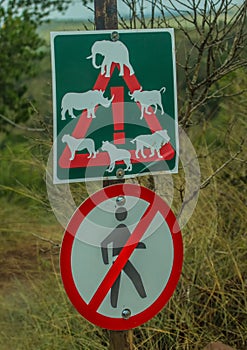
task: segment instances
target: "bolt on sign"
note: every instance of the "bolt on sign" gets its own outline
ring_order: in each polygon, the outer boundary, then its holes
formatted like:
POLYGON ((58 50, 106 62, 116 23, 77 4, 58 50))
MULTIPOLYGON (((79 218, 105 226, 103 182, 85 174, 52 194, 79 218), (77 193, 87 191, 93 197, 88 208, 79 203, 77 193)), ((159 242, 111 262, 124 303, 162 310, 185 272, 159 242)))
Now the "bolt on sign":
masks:
POLYGON ((54 183, 62 183, 106 179, 125 178, 153 173, 176 173, 178 168, 178 132, 174 33, 172 29, 161 29, 157 30, 143 30, 66 32, 51 32, 53 86, 54 144, 54 183))

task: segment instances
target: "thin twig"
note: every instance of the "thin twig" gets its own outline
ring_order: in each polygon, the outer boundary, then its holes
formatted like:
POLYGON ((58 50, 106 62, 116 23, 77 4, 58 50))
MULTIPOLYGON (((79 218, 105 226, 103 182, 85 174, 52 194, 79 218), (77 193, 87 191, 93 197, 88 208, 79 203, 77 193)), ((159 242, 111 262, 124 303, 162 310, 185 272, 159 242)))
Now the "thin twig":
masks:
POLYGON ((214 173, 210 175, 207 179, 202 182, 200 186, 200 189, 202 189, 208 186, 211 180, 221 171, 230 163, 237 158, 237 157, 242 151, 243 140, 240 146, 240 149, 233 155, 232 155, 230 159, 229 159, 218 168, 214 171, 214 173))
POLYGON ((33 128, 27 127, 17 124, 13 121, 1 114, 0 113, 0 117, 7 122, 13 126, 19 129, 27 131, 32 131, 41 132, 45 131, 45 129, 37 128, 33 128))
MULTIPOLYGON (((177 217, 179 218, 181 216, 184 209, 187 204, 191 202, 198 193, 198 191, 205 188, 209 185, 211 180, 221 171, 230 163, 234 160, 237 160, 238 155, 242 152, 244 140, 243 140, 238 151, 229 159, 223 164, 212 174, 204 181, 203 181, 198 189, 194 190, 186 200, 183 199, 181 209, 177 217)), ((180 189, 176 188, 180 193, 180 197, 181 195, 181 187, 180 189)))
POLYGON ((31 233, 32 235, 41 240, 45 242, 47 242, 51 244, 55 247, 56 247, 60 248, 60 244, 53 241, 54 240, 48 239, 46 238, 38 235, 34 233, 31 233))

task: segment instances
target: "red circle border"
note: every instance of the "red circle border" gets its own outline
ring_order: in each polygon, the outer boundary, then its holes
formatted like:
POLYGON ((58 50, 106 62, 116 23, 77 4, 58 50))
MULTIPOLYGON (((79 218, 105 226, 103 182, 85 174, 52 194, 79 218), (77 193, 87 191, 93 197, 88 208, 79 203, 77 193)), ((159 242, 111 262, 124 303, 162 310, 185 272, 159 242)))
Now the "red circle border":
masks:
POLYGON ((156 315, 164 307, 171 297, 175 290, 181 274, 183 261, 183 250, 182 235, 177 221, 175 216, 170 208, 163 199, 152 191, 142 186, 130 184, 118 184, 103 188, 86 199, 76 210, 71 219, 65 232, 61 248, 60 257, 60 269, 63 283, 67 294, 70 300, 79 313, 89 321, 94 324, 103 328, 114 330, 125 330, 137 327, 146 322, 156 315), (173 242, 174 254, 173 264, 169 279, 164 289, 156 300, 145 310, 133 316, 126 320, 122 318, 116 318, 105 316, 90 308, 86 302, 82 298, 77 289, 72 275, 71 256, 74 239, 81 223, 94 207, 106 200, 120 195, 133 196, 144 199, 152 205, 157 206, 158 210, 163 217, 169 227, 173 242))

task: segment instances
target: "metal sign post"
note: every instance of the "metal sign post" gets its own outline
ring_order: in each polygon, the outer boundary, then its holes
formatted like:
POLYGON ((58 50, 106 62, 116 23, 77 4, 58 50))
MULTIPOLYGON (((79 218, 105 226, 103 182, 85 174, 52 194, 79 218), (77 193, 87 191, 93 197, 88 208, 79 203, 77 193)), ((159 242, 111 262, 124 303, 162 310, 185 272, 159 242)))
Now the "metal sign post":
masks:
POLYGON ((107 29, 117 29, 118 27, 117 6, 117 0, 94 0, 95 14, 95 24, 96 30, 107 29))
MULTIPOLYGON (((94 0, 95 16, 95 22, 96 30, 107 29, 118 29, 117 4, 117 0, 94 0)), ((109 331, 110 339, 110 350, 133 350, 133 330, 129 330, 125 331, 109 331)), ((105 187, 117 182, 115 181, 104 180, 103 186, 105 187)), ((124 182, 124 180, 118 180, 117 183, 124 182)))

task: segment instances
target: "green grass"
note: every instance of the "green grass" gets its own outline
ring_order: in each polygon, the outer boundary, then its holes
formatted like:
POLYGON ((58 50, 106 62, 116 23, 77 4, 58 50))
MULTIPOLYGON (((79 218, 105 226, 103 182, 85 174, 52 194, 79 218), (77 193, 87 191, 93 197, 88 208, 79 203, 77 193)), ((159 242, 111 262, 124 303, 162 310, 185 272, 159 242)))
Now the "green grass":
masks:
POLYGON ((48 44, 50 40, 50 32, 57 31, 73 31, 90 30, 94 30, 94 26, 92 23, 84 21, 74 20, 76 21, 68 20, 69 21, 63 20, 53 20, 48 23, 44 24, 39 28, 39 32, 41 36, 41 37, 45 39, 48 44))

